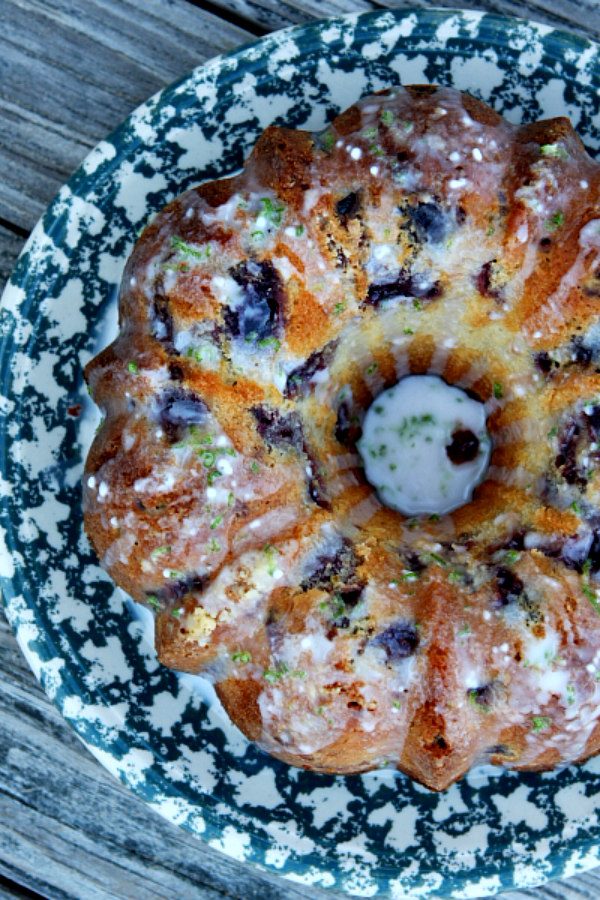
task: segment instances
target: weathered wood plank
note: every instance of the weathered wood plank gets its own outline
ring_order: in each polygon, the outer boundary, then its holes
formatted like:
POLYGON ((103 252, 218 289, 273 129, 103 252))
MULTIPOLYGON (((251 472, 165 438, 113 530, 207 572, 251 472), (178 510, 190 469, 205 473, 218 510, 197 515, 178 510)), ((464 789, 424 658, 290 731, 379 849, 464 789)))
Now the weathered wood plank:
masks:
POLYGON ((332 17, 350 13, 374 11, 382 7, 374 0, 325 0, 321 2, 317 0, 268 0, 211 0, 211 7, 226 14, 232 10, 244 21, 257 22, 266 30, 271 31, 307 22, 313 19, 332 17))
MULTIPOLYGON (((90 148, 117 125, 133 108, 158 89, 219 52, 224 52, 256 36, 190 3, 148 0, 142 16, 132 0, 89 0, 84 5, 55 0, 50 6, 40 0, 0 0, 0 18, 5 24, 0 72, 0 170, 4 173, 0 187, 0 217, 29 230, 52 197, 90 148), (46 40, 51 23, 53 39, 46 40)), ((264 29, 280 28, 319 17, 384 7, 375 0, 281 0, 212 0, 210 7, 231 11, 264 29)), ((466 0, 463 5, 532 16, 555 25, 573 28, 592 37, 600 37, 600 8, 596 0, 483 0, 466 0)), ((415 6, 427 6, 425 0, 412 0, 415 6)), ((386 6, 400 5, 399 0, 391 0, 386 6)), ((442 0, 441 5, 452 5, 453 0, 442 0)))
POLYGON ((274 876, 263 875, 216 852, 161 819, 100 767, 40 690, 22 656, 4 618, 0 612, 0 836, 0 873, 36 892, 54 898, 161 898, 182 897, 215 900, 224 896, 249 900, 298 900, 331 896, 320 891, 289 884, 274 876))
POLYGON ((146 0, 142 10, 133 0, 88 0, 78 3, 56 0, 50 5, 39 0, 0 0, 0 20, 3 24, 0 83, 0 217, 29 230, 57 190, 91 148, 149 96, 209 58, 249 41, 255 36, 181 0, 146 0))
MULTIPOLYGON (((212 0, 211 6, 225 11, 233 9, 240 18, 249 21, 254 20, 270 30, 309 21, 313 19, 375 9, 415 7, 427 8, 432 5, 425 0, 411 0, 410 4, 401 0, 324 0, 301 0, 297 3, 290 0, 212 0)), ((482 9, 493 12, 533 19, 558 27, 577 32, 596 40, 600 37, 600 7, 595 0, 584 0, 580 3, 573 0, 463 0, 459 3, 454 0, 437 0, 435 7, 482 9)))
MULTIPOLYGON (((42 895, 69 900, 77 898, 138 898, 142 900, 182 896, 195 900, 217 900, 225 896, 242 900, 325 900, 339 895, 294 885, 255 871, 225 857, 163 821, 99 767, 47 699, 32 676, 2 615, 0 615, 0 844, 0 873, 42 895)), ((600 894, 600 874, 591 874, 531 891, 508 892, 504 900, 596 900, 600 894)))
MULTIPOLYGON (((55 0, 50 4, 41 0, 7 0, 12 7, 37 20, 42 28, 58 28, 58 35, 53 33, 52 44, 45 52, 60 61, 59 51, 66 36, 70 42, 71 59, 61 62, 62 68, 81 68, 86 64, 85 80, 91 84, 106 85, 106 77, 119 81, 121 66, 137 65, 140 71, 159 77, 163 82, 173 77, 173 69, 178 68, 184 74, 201 61, 240 44, 249 38, 249 34, 195 5, 181 0, 145 0, 142 8, 132 0, 91 0, 75 3, 64 0, 55 0), (113 55, 119 68, 114 72, 96 68, 80 55, 91 45, 104 48, 113 55), (84 43, 77 43, 76 34, 84 43)), ((121 84, 121 92, 126 91, 126 85, 121 84)))
POLYGON ((4 285, 12 270, 15 262, 24 242, 24 238, 0 225, 0 293, 2 292, 4 285))
POLYGON ((39 900, 40 896, 37 892, 30 891, 17 884, 6 877, 0 874, 0 900, 6 900, 6 898, 11 898, 11 900, 39 900))
MULTIPOLYGON (((187 0, 185 1, 214 14, 220 19, 250 32, 257 37, 264 36, 274 29, 266 27, 260 23, 257 18, 250 19, 236 11, 234 4, 230 3, 224 6, 213 0, 187 0)), ((278 25, 280 29, 284 25, 278 25)))

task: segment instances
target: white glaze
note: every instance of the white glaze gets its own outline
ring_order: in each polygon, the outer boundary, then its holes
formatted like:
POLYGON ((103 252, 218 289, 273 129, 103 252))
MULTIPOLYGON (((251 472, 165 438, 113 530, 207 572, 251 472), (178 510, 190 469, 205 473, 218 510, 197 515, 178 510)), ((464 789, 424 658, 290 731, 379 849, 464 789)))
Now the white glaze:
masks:
MULTIPOLYGON (((145 260, 127 283, 151 300, 158 279, 177 302, 195 278, 194 298, 206 307, 192 325, 189 313, 174 313, 173 342, 177 353, 198 365, 190 382, 210 402, 210 379, 258 381, 268 403, 277 403, 291 373, 305 362, 308 353, 293 345, 289 300, 301 286, 321 311, 339 345, 327 364, 305 377, 300 395, 288 400, 311 432, 322 408, 336 410, 342 398, 362 416, 367 392, 380 406, 394 368, 399 379, 414 370, 419 338, 434 338, 427 364, 431 373, 446 374, 466 350, 472 367, 460 368, 459 383, 469 387, 496 377, 480 348, 500 338, 497 354, 510 353, 511 369, 503 378, 502 392, 481 405, 464 396, 460 417, 451 415, 452 404, 415 390, 396 419, 435 413, 435 421, 422 423, 399 467, 407 482, 408 505, 385 502, 408 513, 443 513, 466 502, 488 463, 489 443, 473 463, 450 464, 445 449, 454 429, 461 426, 485 438, 485 418, 519 397, 525 406, 540 385, 540 376, 531 374, 531 348, 526 329, 507 344, 506 323, 536 269, 548 221, 574 199, 562 189, 558 158, 541 159, 533 166, 529 185, 518 192, 511 229, 500 213, 488 228, 485 209, 497 209, 498 190, 509 174, 514 128, 507 123, 484 124, 464 112, 461 98, 444 90, 428 122, 406 119, 412 100, 403 89, 358 105, 362 120, 356 132, 335 143, 336 152, 316 151, 308 189, 299 203, 287 205, 259 181, 259 171, 250 164, 235 194, 216 210, 192 191, 185 197, 183 217, 199 226, 185 247, 162 222, 154 260, 145 260), (232 274, 241 263, 257 278, 260 259, 271 260, 284 289, 283 326, 262 346, 214 328, 223 306, 235 313, 243 308, 245 291, 232 274), (335 232, 335 206, 348 192, 359 190, 365 230, 355 259, 329 245, 328 216, 335 232), (478 272, 497 257, 515 263, 512 276, 497 295, 478 296, 478 272), (441 237, 425 231, 415 239, 411 210, 428 203, 443 224, 441 237), (366 284, 400 284, 370 308, 354 279, 366 274, 366 284), (380 130, 386 122, 386 152, 366 133, 380 130), (346 387, 349 362, 358 370, 354 391, 346 387), (484 314, 476 336, 468 315, 474 311, 484 314), (406 166, 395 162, 408 149, 406 166)), ((182 523, 163 515, 163 526, 176 532, 165 548, 149 545, 144 515, 118 507, 120 458, 97 472, 88 485, 90 500, 111 535, 104 563, 129 565, 141 553, 142 585, 158 591, 184 566, 207 580, 185 609, 186 638, 217 657, 209 673, 217 682, 233 672, 260 683, 261 743, 266 749, 306 754, 329 745, 352 726, 371 736, 375 746, 399 758, 414 709, 432 697, 446 724, 446 736, 457 747, 484 724, 468 693, 501 679, 509 701, 501 719, 530 729, 522 762, 533 760, 548 744, 548 734, 531 727, 531 717, 546 714, 582 722, 581 751, 597 716, 593 678, 600 663, 593 652, 579 656, 569 620, 559 629, 550 615, 534 634, 518 602, 500 613, 495 605, 494 567, 504 564, 501 551, 482 565, 465 546, 451 544, 459 532, 453 517, 397 523, 394 568, 381 579, 372 571, 360 602, 348 615, 353 631, 332 637, 332 622, 317 596, 297 631, 264 628, 272 594, 297 588, 314 570, 320 552, 335 556, 346 539, 359 545, 381 507, 376 495, 364 493, 352 452, 293 465, 291 452, 282 464, 268 457, 252 475, 246 450, 214 460, 214 484, 207 481, 193 440, 169 447, 147 395, 167 389, 168 373, 141 368, 123 395, 138 404, 141 426, 148 415, 156 454, 132 489, 139 502, 194 496, 182 523), (420 623, 422 644, 437 640, 449 653, 451 678, 443 684, 423 653, 390 664, 382 647, 364 636, 400 618, 413 622, 418 613, 411 605, 419 576, 398 559, 398 548, 408 555, 435 554, 431 583, 447 575, 444 615, 434 612, 420 623), (313 476, 322 461, 331 513, 294 499, 294 486, 313 476), (288 555, 275 547, 276 558, 262 556, 266 543, 306 527, 306 538, 288 555), (231 659, 233 645, 252 655, 267 633, 262 664, 231 659), (343 521, 344 534, 315 524, 314 516, 343 521), (360 683, 360 709, 349 706, 343 692, 360 683), (270 684, 264 672, 281 664, 289 674, 270 684), (517 643, 524 649, 524 663, 514 662, 517 643), (401 695, 412 707, 391 706, 401 695), (562 662, 545 659, 551 649, 562 662), (143 552, 131 537, 141 537, 143 552)), ((549 548, 553 537, 529 524, 518 572, 532 601, 566 591, 563 574, 552 580, 530 565, 536 548, 549 548)), ((557 286, 553 304, 559 309, 590 267, 599 247, 595 222, 580 229, 578 256, 557 286)), ((536 421, 504 416, 496 446, 545 440, 536 421)), ((536 474, 511 461, 507 452, 488 473, 511 488, 530 491, 536 474)), ((489 522, 493 535, 506 542, 522 519, 511 511, 489 522)), ((214 449, 230 447, 220 425, 221 409, 217 403, 209 419, 214 449)), ((133 458, 146 437, 135 415, 130 429, 140 440, 122 446, 133 458)), ((573 550, 588 547, 591 535, 582 527, 573 532, 573 550)), ((157 320, 152 336, 165 341, 168 328, 157 320)), ((537 321, 532 327, 534 341, 543 340, 545 331, 537 321)), ((577 597, 580 576, 569 575, 571 592, 577 597)), ((574 499, 563 492, 560 509, 574 499)), ((560 754, 572 753, 572 737, 560 754)))
POLYGON ((461 390, 448 385, 439 376, 408 376, 378 396, 368 410, 363 425, 363 434, 358 445, 365 467, 366 477, 377 489, 380 497, 385 504, 408 515, 420 513, 446 513, 468 502, 476 485, 480 482, 488 464, 491 444, 485 428, 485 406, 469 397, 461 390), (479 451, 473 461, 455 464, 451 461, 445 449, 452 443, 452 434, 458 430, 470 430, 480 441, 479 451))

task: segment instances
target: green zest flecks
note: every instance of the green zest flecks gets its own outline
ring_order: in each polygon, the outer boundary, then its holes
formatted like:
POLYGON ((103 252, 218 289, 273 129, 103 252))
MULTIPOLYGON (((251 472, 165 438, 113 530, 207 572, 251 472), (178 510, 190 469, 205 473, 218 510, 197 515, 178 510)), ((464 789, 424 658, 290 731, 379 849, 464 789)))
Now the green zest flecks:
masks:
POLYGON ((207 470, 207 485, 212 486, 215 480, 223 476, 217 467, 220 457, 237 457, 237 452, 233 446, 217 446, 214 442, 214 435, 204 432, 196 426, 192 424, 185 439, 174 445, 175 448, 191 448, 196 452, 203 466, 207 470))
POLYGON ((584 595, 590 602, 596 611, 600 614, 600 599, 597 592, 590 583, 591 566, 591 562, 588 558, 585 562, 582 569, 581 588, 584 595))
POLYGON ((570 157, 567 151, 561 144, 553 143, 555 144, 546 144, 540 146, 540 152, 542 156, 550 158, 557 158, 562 160, 566 160, 570 157))
POLYGON ((277 201, 273 201, 270 197, 264 197, 260 199, 261 213, 266 217, 268 221, 276 225, 280 225, 285 211, 285 206, 277 201))
POLYGON ((273 577, 277 571, 278 565, 278 560, 279 552, 277 548, 270 544, 268 544, 262 549, 267 561, 267 571, 269 576, 273 577))
POLYGON ((369 408, 362 424, 362 435, 356 445, 362 458, 367 479, 376 489, 382 503, 405 514, 421 513, 437 517, 464 504, 487 467, 492 443, 485 429, 486 417, 484 405, 468 396, 459 388, 449 385, 437 376, 426 375, 404 377, 395 385, 381 392, 369 408), (455 462, 457 454, 448 450, 454 443, 456 434, 465 431, 473 435, 474 451, 469 458, 455 462))
POLYGON ((490 710, 487 704, 483 703, 480 698, 480 694, 476 688, 467 690, 467 698, 469 703, 479 711, 487 714, 490 710))
POLYGON ((286 677, 297 678, 304 679, 307 674, 305 670, 299 669, 291 669, 284 663, 279 663, 275 668, 271 668, 264 670, 263 677, 268 683, 273 684, 286 677))
POLYGON ((534 716, 531 721, 531 730, 535 733, 537 733, 548 730, 551 726, 552 722, 551 718, 547 716, 534 716))
POLYGON ((410 570, 403 570, 401 574, 402 580, 408 582, 413 582, 418 581, 419 577, 418 573, 414 571, 410 570))
POLYGON ((326 152, 329 153, 331 152, 334 146, 335 142, 335 136, 332 130, 328 130, 321 135, 321 145, 326 152))
POLYGON ((188 347, 185 352, 185 356, 200 364, 202 363, 213 364, 219 361, 220 355, 218 348, 207 340, 202 342, 197 346, 188 347))
POLYGON ((433 552, 428 553, 423 555, 423 561, 428 564, 435 563, 445 568, 448 564, 446 560, 438 554, 433 552))
POLYGON ((546 230, 552 232, 563 226, 565 221, 565 217, 563 212, 557 211, 545 222, 545 226, 546 230))
POLYGON ((322 611, 326 612, 331 619, 337 619, 344 615, 346 611, 346 606, 342 594, 336 593, 326 600, 320 602, 319 607, 322 611))
POLYGON ((258 347, 263 348, 269 348, 274 350, 275 352, 279 350, 281 346, 281 342, 277 338, 273 337, 268 337, 258 341, 258 347))
POLYGON ((162 545, 153 550, 150 555, 152 559, 155 559, 168 554, 171 552, 171 547, 168 545, 162 545))
POLYGON ((211 246, 208 244, 200 248, 193 247, 178 236, 173 236, 171 239, 171 246, 180 253, 196 259, 202 259, 204 260, 210 257, 211 253, 211 246))
POLYGON ((183 571, 176 569, 165 569, 165 577, 174 580, 179 580, 183 578, 185 574, 183 571))

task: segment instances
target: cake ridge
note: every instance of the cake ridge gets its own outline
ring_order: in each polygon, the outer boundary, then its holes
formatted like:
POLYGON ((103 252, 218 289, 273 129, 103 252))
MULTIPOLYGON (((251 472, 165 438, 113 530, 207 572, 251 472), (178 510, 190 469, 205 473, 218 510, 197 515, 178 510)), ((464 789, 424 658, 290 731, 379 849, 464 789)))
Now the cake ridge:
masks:
POLYGON ((443 789, 483 758, 514 768, 541 769, 600 751, 600 605, 595 584, 600 563, 596 476, 600 446, 600 346, 595 335, 600 287, 600 172, 565 118, 517 127, 471 96, 436 86, 407 86, 362 99, 317 135, 270 126, 262 136, 241 175, 193 188, 171 202, 144 231, 126 265, 120 292, 120 335, 85 370, 92 394, 107 415, 87 459, 84 492, 85 526, 105 568, 133 597, 155 609, 158 658, 171 667, 210 675, 232 720, 267 751, 289 763, 320 771, 346 773, 392 764, 433 789, 443 789), (484 402, 493 445, 491 466, 470 503, 446 515, 410 519, 383 505, 366 479, 355 448, 366 410, 380 392, 408 374, 435 374, 484 402))

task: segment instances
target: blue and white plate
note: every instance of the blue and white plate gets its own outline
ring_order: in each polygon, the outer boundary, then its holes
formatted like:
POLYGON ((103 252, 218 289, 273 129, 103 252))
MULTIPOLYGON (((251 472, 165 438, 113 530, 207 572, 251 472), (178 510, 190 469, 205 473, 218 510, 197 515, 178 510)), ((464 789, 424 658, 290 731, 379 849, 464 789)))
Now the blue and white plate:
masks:
POLYGON ((44 688, 100 761, 164 816, 231 856, 275 871, 304 884, 340 889, 357 896, 469 898, 582 871, 600 863, 600 759, 552 773, 520 775, 490 768, 475 770, 465 780, 439 796, 390 771, 338 779, 291 769, 254 749, 230 723, 202 679, 176 675, 157 664, 148 621, 103 574, 82 532, 80 485, 82 465, 97 419, 82 382, 82 367, 116 332, 116 292, 124 262, 141 227, 171 198, 194 183, 236 171, 263 129, 272 122, 316 129, 364 94, 398 83, 439 82, 475 93, 513 121, 568 114, 592 154, 600 152, 600 48, 545 26, 469 11, 407 10, 346 17, 281 32, 201 67, 136 110, 124 124, 94 150, 49 207, 24 249, 2 301, 0 479, 0 566, 6 611, 23 651, 44 688))

